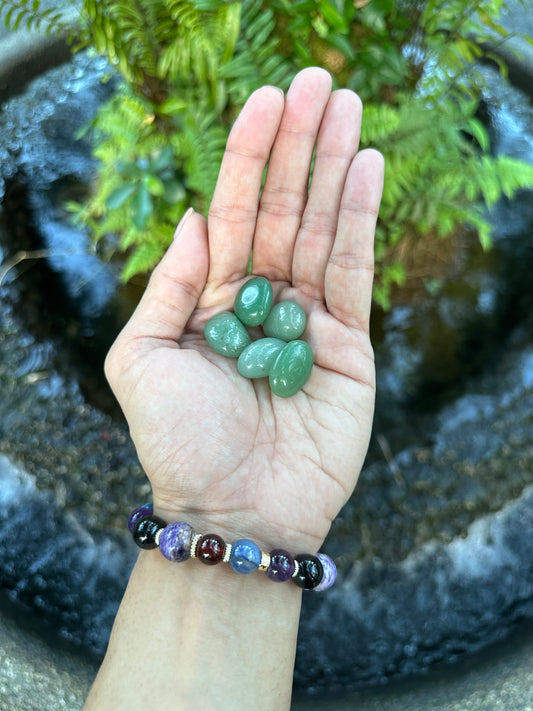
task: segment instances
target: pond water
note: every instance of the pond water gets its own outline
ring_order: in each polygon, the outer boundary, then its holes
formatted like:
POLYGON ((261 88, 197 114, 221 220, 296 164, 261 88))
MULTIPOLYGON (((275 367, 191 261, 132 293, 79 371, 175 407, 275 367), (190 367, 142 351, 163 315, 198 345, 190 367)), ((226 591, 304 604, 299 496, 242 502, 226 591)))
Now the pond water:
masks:
MULTIPOLYGON (((490 216, 495 226, 495 249, 484 254, 471 234, 462 237, 455 266, 424 299, 400 304, 387 315, 376 314, 374 329, 378 369, 378 399, 374 433, 368 459, 355 494, 334 525, 325 549, 339 561, 339 583, 328 596, 305 596, 295 680, 297 688, 318 691, 362 688, 455 660, 505 635, 521 619, 533 617, 533 295, 530 275, 533 262, 533 211, 530 193, 499 205, 490 216)), ((72 139, 113 86, 99 83, 108 68, 97 58, 79 54, 71 64, 51 71, 2 107, 0 137, 0 245, 6 262, 21 250, 46 256, 22 261, 5 274, 0 296, 0 535, 4 541, 16 529, 16 541, 1 552, 0 583, 3 593, 51 623, 63 637, 101 656, 135 552, 123 529, 132 502, 145 500, 150 493, 123 422, 102 376, 103 356, 140 293, 117 289, 116 268, 99 260, 86 236, 69 227, 61 204, 65 198, 83 193, 95 168, 86 143, 72 139)), ((533 160, 533 110, 524 96, 494 77, 486 100, 495 150, 533 160)))

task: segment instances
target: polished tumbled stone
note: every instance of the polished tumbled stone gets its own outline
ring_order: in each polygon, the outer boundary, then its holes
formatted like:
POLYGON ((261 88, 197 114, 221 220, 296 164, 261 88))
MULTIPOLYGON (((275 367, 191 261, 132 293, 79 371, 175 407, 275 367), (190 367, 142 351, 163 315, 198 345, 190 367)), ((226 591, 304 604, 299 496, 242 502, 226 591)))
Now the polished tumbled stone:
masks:
POLYGON ((209 319, 204 328, 204 335, 209 345, 217 352, 225 356, 237 358, 250 343, 251 339, 245 327, 233 312, 222 312, 209 319))
POLYGON ((306 322, 306 315, 304 310, 296 301, 281 301, 273 306, 268 317, 263 324, 263 331, 265 336, 278 338, 287 341, 298 339, 305 330, 306 322))
POLYGON ((319 592, 326 590, 331 587, 332 587, 336 580, 337 576, 337 569, 333 560, 328 556, 319 552, 316 557, 320 560, 323 568, 323 577, 321 581, 314 589, 314 591, 319 592))
POLYGON ((187 522, 174 522, 166 526, 161 533, 159 540, 159 550, 164 557, 173 562, 183 562, 189 558, 190 554, 193 531, 192 527, 187 522))
POLYGON ((264 338, 253 342, 245 348, 239 357, 237 364, 238 371, 243 377, 250 378, 261 378, 269 375, 272 367, 282 349, 286 346, 286 342, 275 338, 264 338))
POLYGON ((285 549, 274 549, 270 554, 270 562, 265 575, 271 580, 277 582, 285 582, 291 579, 295 571, 295 562, 293 557, 285 549))
POLYGON ((295 340, 286 344, 279 354, 271 370, 269 377, 269 384, 272 392, 280 397, 289 397, 297 393, 305 384, 310 376, 313 364, 313 356, 311 348, 306 342, 299 340, 295 340))
POLYGON ((234 571, 243 574, 247 574, 252 572, 258 568, 261 561, 262 555, 261 549, 253 541, 246 539, 241 539, 232 545, 229 561, 230 565, 234 571))
POLYGON ((234 303, 234 310, 235 314, 243 324, 252 327, 261 325, 269 314, 272 306, 273 293, 271 284, 265 277, 253 277, 240 288, 234 303))

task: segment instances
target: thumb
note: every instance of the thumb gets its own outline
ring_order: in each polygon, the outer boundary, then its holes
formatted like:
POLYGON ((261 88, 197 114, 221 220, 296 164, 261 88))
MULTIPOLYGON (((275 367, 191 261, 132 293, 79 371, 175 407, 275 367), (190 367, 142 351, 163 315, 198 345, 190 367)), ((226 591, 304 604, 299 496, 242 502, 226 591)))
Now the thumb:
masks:
POLYGON ((190 207, 178 225, 171 245, 153 273, 140 303, 119 337, 120 341, 138 339, 153 339, 176 342, 180 338, 187 323, 198 302, 206 283, 209 265, 209 258, 206 220, 190 207))

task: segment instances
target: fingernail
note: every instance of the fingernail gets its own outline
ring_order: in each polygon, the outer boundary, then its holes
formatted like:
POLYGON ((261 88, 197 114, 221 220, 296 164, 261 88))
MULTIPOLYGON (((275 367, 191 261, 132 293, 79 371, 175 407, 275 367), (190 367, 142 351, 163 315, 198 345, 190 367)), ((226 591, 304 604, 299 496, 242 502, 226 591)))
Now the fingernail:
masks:
POLYGON ((181 232, 186 222, 190 216, 194 211, 192 207, 189 207, 182 217, 176 228, 173 239, 176 240, 177 238, 181 232))

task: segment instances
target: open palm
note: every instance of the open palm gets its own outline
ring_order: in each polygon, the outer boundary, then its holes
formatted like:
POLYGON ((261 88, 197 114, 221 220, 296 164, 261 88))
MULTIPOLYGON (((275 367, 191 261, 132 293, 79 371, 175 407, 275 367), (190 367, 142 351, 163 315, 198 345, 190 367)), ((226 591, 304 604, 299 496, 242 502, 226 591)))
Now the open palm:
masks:
POLYGON ((247 535, 267 549, 282 545, 294 551, 317 551, 332 521, 353 490, 368 444, 374 404, 374 366, 368 331, 373 269, 373 237, 383 178, 383 162, 379 153, 371 150, 357 152, 362 108, 357 96, 347 90, 332 91, 328 72, 313 67, 297 74, 286 97, 274 87, 264 87, 251 95, 230 134, 208 220, 190 211, 179 226, 173 243, 153 275, 142 301, 111 350, 106 363, 106 373, 127 418, 138 455, 153 487, 154 509, 167 520, 187 520, 199 531, 220 533, 230 541, 247 535), (237 373, 236 360, 220 356, 208 347, 202 334, 205 323, 214 313, 231 309, 237 291, 245 281, 251 249, 253 253, 252 274, 266 276, 273 284, 275 299, 295 299, 305 308, 309 320, 303 337, 312 347, 315 365, 303 390, 287 400, 273 395, 266 380, 246 380, 237 373), (310 190, 307 183, 313 158, 314 170, 310 190), (268 169, 262 190, 262 175, 268 159, 268 169))

